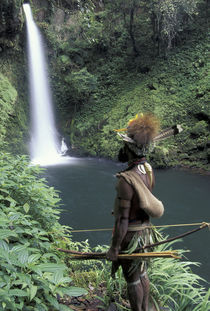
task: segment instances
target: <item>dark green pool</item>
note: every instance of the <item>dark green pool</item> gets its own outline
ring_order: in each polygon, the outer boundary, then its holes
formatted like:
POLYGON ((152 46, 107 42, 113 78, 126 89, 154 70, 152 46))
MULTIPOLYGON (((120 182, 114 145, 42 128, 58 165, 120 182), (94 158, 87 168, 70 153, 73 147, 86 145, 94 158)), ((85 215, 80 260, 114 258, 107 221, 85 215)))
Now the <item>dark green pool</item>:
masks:
MULTIPOLYGON (((111 214, 115 193, 115 173, 121 170, 123 166, 114 162, 101 159, 83 158, 80 159, 72 158, 68 164, 48 167, 46 170, 45 176, 51 186, 53 186, 60 191, 64 211, 62 212, 60 222, 75 229, 85 229, 112 228, 113 224, 113 218, 111 214)), ((156 185, 154 192, 158 198, 163 201, 165 208, 164 216, 160 219, 151 220, 155 225, 167 224, 180 224, 195 223, 205 221, 210 222, 210 195, 210 176, 195 174, 188 171, 183 171, 172 169, 168 170, 156 170, 156 185)), ((210 253, 210 233, 208 229, 204 229, 199 232, 191 235, 185 238, 182 243, 176 245, 183 249, 190 249, 191 251, 187 256, 190 261, 197 261, 201 263, 201 267, 193 269, 196 273, 210 281, 210 263, 209 259, 210 253)), ((100 232, 94 231, 92 232, 82 232, 73 234, 73 239, 81 241, 88 239, 92 246, 99 244, 109 244, 111 236, 111 231, 104 231, 100 232)), ((196 227, 178 227, 165 230, 171 236, 178 235, 196 227)))

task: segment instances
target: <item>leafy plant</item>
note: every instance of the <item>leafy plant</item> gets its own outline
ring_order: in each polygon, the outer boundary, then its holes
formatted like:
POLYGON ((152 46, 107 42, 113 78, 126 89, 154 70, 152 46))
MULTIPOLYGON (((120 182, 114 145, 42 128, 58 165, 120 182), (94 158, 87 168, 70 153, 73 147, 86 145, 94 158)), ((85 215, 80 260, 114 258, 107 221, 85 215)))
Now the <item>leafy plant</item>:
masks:
POLYGON ((175 53, 172 52, 167 60, 158 59, 146 75, 141 73, 124 72, 124 76, 118 73, 118 78, 112 73, 111 77, 115 82, 110 85, 107 91, 104 90, 99 94, 94 97, 94 104, 90 102, 83 106, 80 110, 74 117, 74 132, 77 133, 76 147, 82 149, 86 152, 100 156, 115 158, 120 146, 120 140, 117 139, 113 130, 119 128, 124 128, 129 120, 138 112, 150 111, 155 113, 161 120, 162 129, 168 127, 174 124, 182 124, 183 132, 174 139, 169 139, 162 143, 154 151, 150 157, 154 165, 163 167, 179 165, 181 163, 184 165, 207 168, 208 160, 208 144, 209 110, 207 102, 207 91, 208 87, 206 82, 207 64, 207 60, 205 52, 205 38, 184 49, 177 49, 175 53), (202 98, 197 95, 197 85, 203 84, 202 98), (194 67, 194 62, 202 58, 202 66, 198 69, 194 67), (195 137, 191 134, 194 130, 197 136, 195 137))
MULTIPOLYGON (((202 304, 207 293, 204 287, 200 285, 201 281, 205 281, 202 278, 192 272, 191 267, 194 265, 198 267, 199 263, 194 263, 194 262, 172 259, 157 258, 152 260, 152 263, 149 269, 148 273, 151 283, 151 292, 154 302, 156 302, 156 305, 167 306, 171 307, 175 311, 188 311, 195 310, 191 308, 202 304)), ((175 245, 176 241, 168 243, 159 246, 155 249, 158 251, 170 250, 175 245)), ((187 251, 179 250, 178 252, 184 257, 186 256, 183 254, 187 251)))
POLYGON ((75 96, 79 98, 77 99, 80 99, 80 97, 89 97, 92 92, 96 89, 97 81, 94 75, 90 74, 85 67, 79 71, 74 72, 66 76, 65 80, 71 87, 72 91, 76 92, 75 93, 75 96))
POLYGON ((53 188, 48 187, 43 179, 38 179, 37 176, 40 172, 40 168, 30 166, 25 156, 13 158, 10 154, 1 154, 0 155, 0 263, 1 267, 0 276, 0 308, 5 311, 28 310, 42 311, 55 310, 65 311, 71 309, 60 303, 58 297, 69 296, 79 296, 86 293, 84 289, 71 286, 72 279, 68 275, 68 269, 62 260, 61 256, 55 249, 59 242, 59 240, 65 236, 64 228, 58 223, 58 205, 59 199, 57 194, 53 188))
POLYGON ((0 108, 1 112, 0 117, 0 144, 2 144, 4 137, 5 137, 7 124, 10 118, 10 117, 14 112, 14 108, 17 97, 17 92, 6 77, 1 74, 0 75, 0 108))
MULTIPOLYGON (((165 258, 152 258, 149 263, 148 274, 150 281, 150 299, 155 305, 158 311, 160 307, 168 307, 175 311, 195 311, 208 310, 209 302, 209 292, 199 283, 204 281, 202 278, 192 272, 191 267, 200 264, 181 259, 181 260, 165 258)), ((72 268, 76 273, 76 282, 80 287, 81 281, 90 293, 90 287, 97 293, 97 297, 101 302, 100 307, 105 310, 107 309, 111 302, 114 302, 119 310, 127 310, 128 304, 126 301, 126 285, 121 268, 118 269, 114 279, 110 278, 111 268, 111 263, 106 261, 94 261, 89 260, 84 262, 74 262, 72 268), (87 277, 85 282, 84 276, 85 270, 87 274, 91 273, 91 278, 87 277)), ((175 241, 161 245, 155 248, 155 251, 160 251, 171 250, 177 242, 175 241)), ((91 250, 88 241, 80 243, 76 243, 76 249, 82 251, 86 252, 91 250)), ((107 251, 108 247, 106 246, 97 246, 94 251, 102 252, 107 251)), ((178 250, 178 252, 184 259, 186 251, 182 250, 178 250)), ((159 240, 166 238, 160 233, 159 240)), ((68 257, 66 259, 68 262, 68 257)))

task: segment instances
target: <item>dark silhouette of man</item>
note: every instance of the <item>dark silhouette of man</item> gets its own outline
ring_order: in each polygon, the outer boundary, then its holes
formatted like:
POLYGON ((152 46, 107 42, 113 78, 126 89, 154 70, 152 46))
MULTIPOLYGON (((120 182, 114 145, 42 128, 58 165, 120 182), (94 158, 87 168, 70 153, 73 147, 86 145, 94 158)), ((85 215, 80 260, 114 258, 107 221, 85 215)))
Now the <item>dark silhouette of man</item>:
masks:
POLYGON ((118 259, 118 253, 131 253, 137 251, 137 249, 154 242, 154 232, 149 228, 143 228, 150 225, 150 217, 161 217, 164 211, 163 204, 150 193, 155 183, 154 174, 152 168, 145 158, 153 141, 159 130, 159 123, 156 117, 150 114, 142 114, 136 116, 136 118, 130 121, 126 130, 126 135, 119 134, 123 141, 124 145, 120 150, 118 157, 120 162, 128 162, 128 167, 123 171, 117 174, 118 180, 116 188, 117 193, 115 203, 114 212, 115 222, 111 246, 107 254, 107 258, 113 261, 112 268, 112 276, 121 264, 125 279, 127 283, 127 290, 131 308, 134 311, 148 311, 149 297, 149 281, 147 273, 147 262, 140 260, 134 260, 118 259))

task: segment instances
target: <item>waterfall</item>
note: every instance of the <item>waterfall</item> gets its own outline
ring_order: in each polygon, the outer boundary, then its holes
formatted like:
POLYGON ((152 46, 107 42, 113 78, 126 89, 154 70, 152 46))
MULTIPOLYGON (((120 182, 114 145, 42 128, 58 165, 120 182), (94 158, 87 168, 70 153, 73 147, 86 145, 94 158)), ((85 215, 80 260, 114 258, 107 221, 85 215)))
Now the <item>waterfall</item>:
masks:
POLYGON ((58 138, 58 134, 56 130, 53 112, 51 95, 47 73, 47 69, 44 52, 43 44, 40 32, 33 19, 32 12, 29 4, 23 4, 23 8, 25 13, 27 29, 28 51, 29 76, 30 86, 31 121, 32 125, 30 146, 31 160, 32 163, 41 165, 56 164, 62 161, 61 143, 58 138))

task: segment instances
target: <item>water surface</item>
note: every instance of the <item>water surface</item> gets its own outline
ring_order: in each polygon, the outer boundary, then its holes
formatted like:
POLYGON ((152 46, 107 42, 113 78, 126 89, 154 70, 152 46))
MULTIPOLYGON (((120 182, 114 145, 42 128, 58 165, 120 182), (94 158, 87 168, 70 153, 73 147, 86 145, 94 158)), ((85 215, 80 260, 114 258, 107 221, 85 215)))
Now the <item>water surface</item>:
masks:
MULTIPOLYGON (((68 164, 48 167, 46 170, 45 176, 51 186, 59 190, 63 205, 60 222, 75 229, 85 229, 112 228, 114 220, 111 214, 115 194, 116 172, 120 171, 124 166, 114 162, 101 159, 82 158, 80 159, 72 159, 68 164)), ((161 219, 153 219, 152 222, 157 225, 166 224, 184 224, 201 222, 205 221, 210 222, 209 198, 209 192, 210 176, 205 176, 185 171, 171 169, 169 170, 155 170, 156 183, 154 194, 163 201, 165 208, 165 212, 161 219)), ((184 238, 183 242, 176 244, 176 248, 189 249, 192 251, 186 255, 190 261, 201 262, 201 267, 193 270, 210 282, 210 264, 209 257, 210 233, 208 229, 204 229, 198 232, 184 238)), ((88 239, 92 247, 101 244, 109 244, 111 237, 111 230, 99 232, 98 231, 74 233, 72 238, 79 241, 88 239)), ((178 227, 164 230, 171 237, 185 232, 191 230, 196 227, 178 227)))

